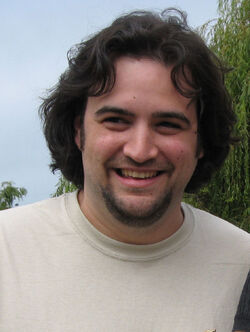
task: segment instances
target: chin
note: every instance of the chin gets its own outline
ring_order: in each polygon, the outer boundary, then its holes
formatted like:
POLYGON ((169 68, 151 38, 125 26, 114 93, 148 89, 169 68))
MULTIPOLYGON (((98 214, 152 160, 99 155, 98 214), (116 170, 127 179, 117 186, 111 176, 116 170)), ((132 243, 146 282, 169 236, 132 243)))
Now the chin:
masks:
POLYGON ((110 213, 116 219, 122 223, 129 226, 139 228, 148 227, 158 222, 163 216, 167 211, 172 200, 172 191, 170 191, 163 196, 159 199, 152 202, 150 197, 134 197, 132 196, 128 198, 116 198, 111 191, 106 189, 101 191, 107 208, 110 213))

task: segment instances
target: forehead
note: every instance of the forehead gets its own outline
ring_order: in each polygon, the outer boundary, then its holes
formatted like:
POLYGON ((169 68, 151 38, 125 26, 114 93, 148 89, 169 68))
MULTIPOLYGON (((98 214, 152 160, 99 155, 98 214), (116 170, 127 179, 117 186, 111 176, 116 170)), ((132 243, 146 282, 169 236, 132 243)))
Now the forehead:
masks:
POLYGON ((115 63, 115 67, 116 79, 115 84, 110 94, 119 92, 125 88, 127 90, 132 90, 136 92, 143 88, 146 90, 152 90, 153 87, 153 93, 159 93, 160 89, 165 90, 161 92, 166 92, 166 90, 170 90, 175 93, 175 89, 171 81, 171 73, 172 67, 164 65, 158 61, 147 58, 142 58, 138 59, 129 57, 120 57, 115 63), (153 84, 155 84, 157 79, 157 86, 153 84))
MULTIPOLYGON (((123 57, 118 59, 115 63, 116 81, 111 91, 98 97, 89 97, 86 111, 97 109, 104 106, 111 106, 124 108, 134 112, 138 112, 142 111, 146 113, 154 112, 162 110, 178 110, 182 112, 195 107, 191 104, 189 108, 190 99, 184 97, 177 91, 172 82, 171 77, 172 66, 166 66, 158 61, 146 58, 137 59, 128 57, 123 57)), ((185 88, 184 80, 182 84, 185 88)))

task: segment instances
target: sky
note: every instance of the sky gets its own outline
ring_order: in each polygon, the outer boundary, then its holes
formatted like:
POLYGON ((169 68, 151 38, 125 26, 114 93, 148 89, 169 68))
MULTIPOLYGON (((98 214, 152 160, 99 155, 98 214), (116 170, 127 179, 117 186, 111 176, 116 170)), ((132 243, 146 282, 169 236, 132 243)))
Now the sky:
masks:
POLYGON ((0 41, 1 45, 0 62, 0 181, 13 181, 17 187, 25 187, 28 191, 28 195, 18 204, 22 205, 48 198, 54 193, 60 173, 53 175, 49 169, 50 155, 43 137, 41 124, 38 114, 38 109, 41 102, 41 97, 45 96, 47 90, 57 83, 58 78, 67 67, 67 51, 74 45, 110 24, 119 15, 135 10, 149 10, 160 11, 168 7, 176 7, 185 11, 188 15, 188 22, 194 29, 209 20, 217 17, 217 0, 131 0, 9 0, 2 0, 0 4, 0 41))

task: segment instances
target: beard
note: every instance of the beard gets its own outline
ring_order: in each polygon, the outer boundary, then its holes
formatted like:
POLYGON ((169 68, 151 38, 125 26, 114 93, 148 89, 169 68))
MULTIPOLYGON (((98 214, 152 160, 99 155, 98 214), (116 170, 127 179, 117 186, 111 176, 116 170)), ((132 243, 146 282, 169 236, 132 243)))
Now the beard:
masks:
POLYGON ((144 228, 150 226, 154 224, 161 218, 168 208, 171 202, 173 194, 171 189, 164 193, 161 198, 150 206, 146 208, 142 206, 134 208, 131 204, 125 204, 121 199, 117 198, 110 187, 105 188, 101 188, 102 195, 108 210, 115 218, 125 225, 132 227, 140 228, 144 228))

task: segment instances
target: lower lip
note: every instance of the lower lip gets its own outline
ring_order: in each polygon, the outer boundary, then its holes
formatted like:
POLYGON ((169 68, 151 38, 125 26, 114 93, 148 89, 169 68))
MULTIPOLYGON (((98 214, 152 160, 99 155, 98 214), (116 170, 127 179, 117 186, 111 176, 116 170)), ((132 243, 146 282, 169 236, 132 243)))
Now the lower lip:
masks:
POLYGON ((155 177, 144 179, 138 179, 127 177, 123 177, 117 174, 115 170, 114 172, 116 176, 123 185, 135 188, 145 188, 149 186, 151 186, 161 181, 162 177, 165 174, 163 173, 162 173, 155 177))

